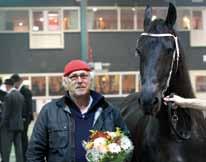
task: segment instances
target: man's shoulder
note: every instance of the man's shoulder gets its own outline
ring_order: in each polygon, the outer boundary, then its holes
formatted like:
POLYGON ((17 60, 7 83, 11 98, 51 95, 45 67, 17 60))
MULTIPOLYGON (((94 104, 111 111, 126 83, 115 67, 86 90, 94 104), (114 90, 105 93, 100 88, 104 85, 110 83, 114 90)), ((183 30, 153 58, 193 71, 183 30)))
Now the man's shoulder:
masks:
POLYGON ((6 94, 6 97, 13 98, 18 98, 19 102, 21 100, 19 99, 24 100, 24 97, 18 90, 14 89, 16 90, 12 90, 10 93, 6 94))
POLYGON ((110 102, 105 100, 102 104, 101 106, 103 109, 103 111, 107 112, 111 112, 115 113, 119 112, 119 108, 117 106, 110 102))
POLYGON ((60 103, 58 102, 61 102, 62 98, 57 98, 59 99, 54 99, 46 103, 43 107, 43 109, 46 109, 48 111, 55 111, 62 106, 58 104, 60 103))

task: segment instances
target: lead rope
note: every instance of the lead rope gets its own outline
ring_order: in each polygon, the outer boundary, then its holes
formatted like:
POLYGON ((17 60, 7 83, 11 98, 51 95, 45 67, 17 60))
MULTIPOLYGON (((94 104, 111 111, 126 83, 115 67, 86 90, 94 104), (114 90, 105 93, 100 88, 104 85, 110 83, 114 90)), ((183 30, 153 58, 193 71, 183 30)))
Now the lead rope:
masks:
POLYGON ((178 118, 177 112, 175 110, 172 115, 173 104, 174 103, 170 102, 168 104, 168 117, 170 122, 171 128, 173 132, 173 135, 177 135, 175 136, 180 137, 178 138, 182 140, 186 140, 190 139, 191 135, 191 134, 190 132, 186 134, 182 134, 177 131, 177 123, 179 119, 178 118))

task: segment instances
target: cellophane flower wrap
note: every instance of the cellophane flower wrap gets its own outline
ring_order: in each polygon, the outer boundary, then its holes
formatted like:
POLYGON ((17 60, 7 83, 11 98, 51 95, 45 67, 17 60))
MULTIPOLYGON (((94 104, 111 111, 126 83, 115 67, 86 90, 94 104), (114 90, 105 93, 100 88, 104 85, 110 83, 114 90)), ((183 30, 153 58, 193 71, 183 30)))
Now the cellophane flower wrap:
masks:
POLYGON ((88 162, 123 162, 131 158, 133 150, 133 145, 131 141, 120 129, 121 128, 116 128, 115 132, 104 131, 106 132, 100 131, 96 131, 92 130, 90 136, 89 141, 83 141, 83 147, 85 148, 86 152, 86 158, 88 162))

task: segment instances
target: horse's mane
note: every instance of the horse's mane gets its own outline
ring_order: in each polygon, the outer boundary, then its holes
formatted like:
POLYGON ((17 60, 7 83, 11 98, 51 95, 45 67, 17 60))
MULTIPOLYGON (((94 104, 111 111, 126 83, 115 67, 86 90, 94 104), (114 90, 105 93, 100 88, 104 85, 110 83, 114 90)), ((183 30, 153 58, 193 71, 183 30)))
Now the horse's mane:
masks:
MULTIPOLYGON (((181 45, 180 41, 178 41, 180 50, 180 56, 178 65, 178 69, 176 73, 177 74, 172 74, 175 76, 172 76, 169 89, 168 90, 168 94, 173 93, 175 93, 185 98, 195 98, 195 95, 192 86, 190 76, 186 62, 184 51, 181 45)), ((199 139, 202 138, 206 138, 206 122, 203 115, 202 111, 188 108, 189 109, 192 120, 192 135, 199 139)))

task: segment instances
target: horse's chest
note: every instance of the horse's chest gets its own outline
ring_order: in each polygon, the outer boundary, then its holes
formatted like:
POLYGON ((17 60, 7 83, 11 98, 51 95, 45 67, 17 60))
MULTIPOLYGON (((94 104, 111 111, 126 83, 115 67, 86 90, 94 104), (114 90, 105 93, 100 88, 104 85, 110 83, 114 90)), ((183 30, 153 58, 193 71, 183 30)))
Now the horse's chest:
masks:
POLYGON ((160 147, 160 155, 161 161, 172 162, 205 162, 206 152, 206 143, 204 142, 192 141, 174 142, 176 141, 168 142, 168 141, 166 142, 161 144, 160 147))

